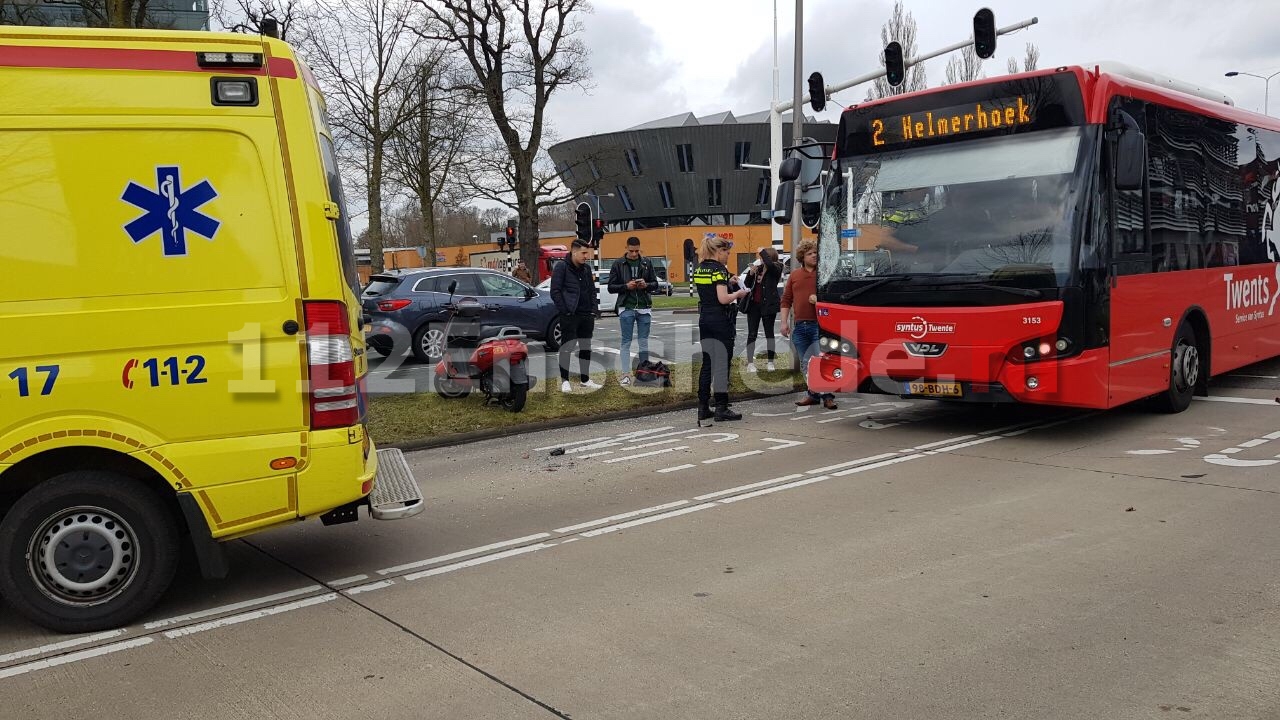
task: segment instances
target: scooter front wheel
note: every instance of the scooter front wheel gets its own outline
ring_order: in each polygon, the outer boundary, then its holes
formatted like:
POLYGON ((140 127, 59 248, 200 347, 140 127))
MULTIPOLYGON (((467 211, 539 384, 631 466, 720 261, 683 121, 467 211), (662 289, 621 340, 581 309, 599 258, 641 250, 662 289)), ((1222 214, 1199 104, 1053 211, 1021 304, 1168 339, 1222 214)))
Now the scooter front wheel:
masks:
POLYGON ((443 377, 437 377, 435 390, 439 396, 446 399, 458 399, 467 397, 471 391, 471 387, 470 383, 459 381, 451 378, 443 377))

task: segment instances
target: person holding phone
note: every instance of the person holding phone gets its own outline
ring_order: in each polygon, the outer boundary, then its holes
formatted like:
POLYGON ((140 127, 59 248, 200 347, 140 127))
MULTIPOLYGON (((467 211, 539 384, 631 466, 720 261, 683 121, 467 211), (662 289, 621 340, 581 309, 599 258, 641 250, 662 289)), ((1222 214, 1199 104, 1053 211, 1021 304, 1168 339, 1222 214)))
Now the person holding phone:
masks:
POLYGON ((778 288, 783 272, 778 252, 773 247, 761 247, 758 252, 758 257, 751 265, 744 279, 744 287, 751 292, 741 301, 742 309, 746 312, 748 323, 745 357, 746 362, 745 372, 754 373, 758 371, 755 365, 755 344, 761 324, 763 324, 767 348, 767 369, 771 371, 776 369, 774 325, 780 306, 778 288))
POLYGON ((726 266, 733 243, 724 238, 709 234, 703 241, 700 253, 701 261, 693 273, 692 280, 699 297, 699 324, 701 365, 698 390, 698 424, 705 420, 728 421, 740 420, 742 416, 728 407, 728 387, 729 369, 736 333, 735 315, 737 303, 749 291, 737 288, 737 278, 730 274, 726 266), (714 392, 715 409, 710 408, 714 392))
MULTIPOLYGON (((785 337, 790 335, 795 352, 800 359, 802 372, 807 373, 809 359, 817 347, 819 332, 816 311, 816 270, 818 257, 816 241, 807 239, 800 243, 795 252, 795 258, 801 265, 792 271, 786 284, 781 302, 782 321, 781 334, 785 337), (789 318, 790 311, 794 311, 795 320, 794 331, 789 318)), ((795 403, 802 407, 821 404, 828 410, 838 409, 833 393, 819 394, 806 389, 806 396, 795 403)))
POLYGON ((615 260, 611 267, 608 282, 608 290, 618 298, 616 308, 620 326, 621 339, 619 361, 619 383, 624 386, 630 385, 632 368, 630 352, 633 333, 637 336, 639 344, 638 363, 648 363, 648 345, 652 316, 652 293, 658 292, 659 286, 652 262, 641 254, 639 237, 632 236, 627 239, 624 257, 615 260))

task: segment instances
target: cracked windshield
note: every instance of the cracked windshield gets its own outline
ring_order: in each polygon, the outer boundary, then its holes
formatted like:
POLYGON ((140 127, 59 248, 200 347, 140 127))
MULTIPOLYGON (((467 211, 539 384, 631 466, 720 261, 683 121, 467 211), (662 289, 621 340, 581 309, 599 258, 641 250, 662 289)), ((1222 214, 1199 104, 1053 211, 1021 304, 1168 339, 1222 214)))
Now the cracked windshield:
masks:
POLYGON ((1071 213, 1067 212, 1081 139, 1079 127, 1035 133, 840 159, 828 184, 819 228, 820 246, 819 283, 826 289, 834 289, 833 283, 875 276, 949 276, 960 282, 988 283, 1008 280, 1021 287, 1052 287, 1065 281, 1071 261, 1071 213))

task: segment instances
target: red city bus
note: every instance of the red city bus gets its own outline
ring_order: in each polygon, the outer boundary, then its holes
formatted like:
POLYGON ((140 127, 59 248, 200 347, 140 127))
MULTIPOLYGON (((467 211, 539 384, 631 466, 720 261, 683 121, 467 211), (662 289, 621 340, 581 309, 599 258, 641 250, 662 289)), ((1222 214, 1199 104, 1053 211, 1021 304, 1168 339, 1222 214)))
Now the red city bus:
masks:
POLYGON ((929 90, 851 107, 843 111, 819 219, 818 314, 821 350, 808 362, 809 387, 819 392, 864 392, 985 402, 1017 402, 1106 409, 1148 397, 1172 413, 1189 407, 1193 394, 1206 394, 1208 378, 1280 354, 1280 232, 1273 226, 1280 185, 1280 121, 1233 107, 1226 97, 1126 67, 1108 65, 1044 70, 929 90))

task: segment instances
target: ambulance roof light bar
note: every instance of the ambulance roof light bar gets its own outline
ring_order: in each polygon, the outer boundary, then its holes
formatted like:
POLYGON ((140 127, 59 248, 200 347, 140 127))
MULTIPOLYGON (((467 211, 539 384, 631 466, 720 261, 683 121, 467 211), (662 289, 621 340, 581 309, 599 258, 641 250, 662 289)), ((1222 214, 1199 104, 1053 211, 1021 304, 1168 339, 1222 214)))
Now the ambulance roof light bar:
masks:
POLYGON ((259 68, 263 66, 263 55, 259 53, 237 52, 197 52, 197 63, 202 67, 240 67, 259 68))

